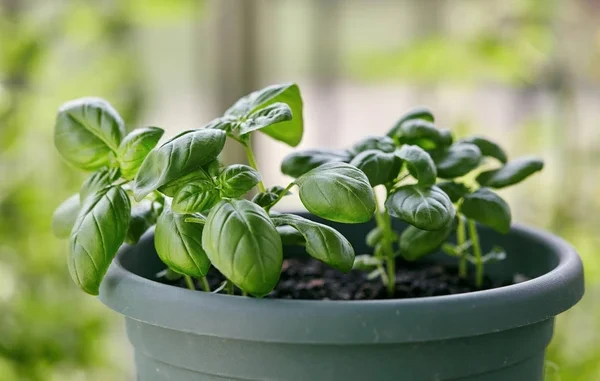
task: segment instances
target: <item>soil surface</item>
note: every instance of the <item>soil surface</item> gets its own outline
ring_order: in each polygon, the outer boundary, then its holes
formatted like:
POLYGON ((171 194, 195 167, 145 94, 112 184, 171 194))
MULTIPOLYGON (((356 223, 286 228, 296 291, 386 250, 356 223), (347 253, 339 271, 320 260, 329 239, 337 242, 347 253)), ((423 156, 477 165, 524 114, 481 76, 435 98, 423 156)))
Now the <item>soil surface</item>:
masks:
MULTIPOLYGON (((311 258, 293 259, 284 260, 281 277, 277 287, 265 298, 317 300, 360 300, 389 299, 387 291, 380 278, 368 280, 368 272, 354 270, 345 274, 328 266, 321 262, 311 258)), ((397 260, 395 299, 412 298, 447 295, 466 293, 478 290, 471 280, 465 280, 458 278, 457 268, 450 268, 439 265, 408 262, 397 260)), ((216 269, 211 268, 207 277, 212 290, 217 289, 225 279, 216 269)), ((490 289, 507 285, 511 283, 495 283, 486 277, 482 289, 490 289)), ((180 279, 175 285, 186 287, 184 282, 180 279)), ((236 289, 236 294, 240 294, 240 290, 236 289)))

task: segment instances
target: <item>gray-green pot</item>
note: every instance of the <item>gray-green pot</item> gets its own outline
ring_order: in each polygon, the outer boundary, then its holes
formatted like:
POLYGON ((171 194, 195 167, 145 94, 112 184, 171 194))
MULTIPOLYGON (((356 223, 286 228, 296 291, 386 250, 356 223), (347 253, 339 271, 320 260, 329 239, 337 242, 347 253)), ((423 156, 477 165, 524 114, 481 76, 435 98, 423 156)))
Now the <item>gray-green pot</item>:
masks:
MULTIPOLYGON (((505 261, 487 267, 490 277, 502 279, 522 274, 533 279, 503 288, 458 295, 398 300, 368 301, 307 301, 260 299, 204 293, 162 284, 151 280, 164 266, 155 255, 152 230, 135 246, 123 246, 101 286, 100 298, 107 306, 125 316, 128 336, 134 347, 138 381, 258 380, 431 381, 435 380, 486 381, 542 381, 544 371, 544 351, 552 338, 555 316, 571 307, 582 297, 584 290, 582 264, 574 249, 561 239, 539 230, 517 226, 506 237, 480 227, 484 249, 501 244, 509 254, 505 261)), ((363 242, 370 225, 332 225, 340 230, 352 243, 358 253, 368 252, 363 242)), ((287 254, 296 255, 301 253, 290 250, 287 254)))

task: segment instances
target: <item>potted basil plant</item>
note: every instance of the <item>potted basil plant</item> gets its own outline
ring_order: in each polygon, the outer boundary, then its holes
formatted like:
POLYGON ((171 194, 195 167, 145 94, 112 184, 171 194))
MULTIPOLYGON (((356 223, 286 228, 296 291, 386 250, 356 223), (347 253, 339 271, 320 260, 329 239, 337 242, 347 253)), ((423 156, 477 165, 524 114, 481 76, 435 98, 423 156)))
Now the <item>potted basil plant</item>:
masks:
POLYGON ((450 131, 436 128, 431 110, 422 107, 406 112, 385 136, 370 136, 343 150, 303 150, 286 156, 281 171, 293 179, 287 184, 265 187, 251 145, 252 134, 260 132, 288 145, 297 147, 303 135, 303 104, 298 85, 282 83, 245 95, 221 116, 201 128, 186 131, 159 145, 164 131, 157 127, 138 128, 126 134, 123 120, 109 103, 99 98, 84 98, 66 103, 58 110, 54 142, 63 159, 75 167, 91 172, 79 191, 58 207, 53 217, 53 233, 69 240, 68 267, 74 282, 85 292, 99 296, 106 305, 125 316, 128 336, 133 346, 139 380, 430 380, 527 381, 543 379, 544 351, 551 338, 555 316, 574 305, 583 295, 582 265, 575 251, 561 239, 535 229, 511 224, 510 206, 493 190, 516 184, 542 169, 543 161, 530 157, 511 160, 500 146, 480 136, 455 141, 450 131), (222 165, 218 157, 228 139, 243 146, 249 164, 222 165), (274 210, 278 201, 295 192, 309 213, 281 213, 274 210))

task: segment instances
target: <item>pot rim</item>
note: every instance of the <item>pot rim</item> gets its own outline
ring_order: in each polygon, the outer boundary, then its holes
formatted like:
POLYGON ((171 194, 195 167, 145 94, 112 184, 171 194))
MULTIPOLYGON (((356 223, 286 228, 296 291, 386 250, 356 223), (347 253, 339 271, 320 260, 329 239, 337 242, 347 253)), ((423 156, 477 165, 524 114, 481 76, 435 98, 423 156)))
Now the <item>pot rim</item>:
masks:
MULTIPOLYGON (((392 343, 433 341, 486 334, 525 326, 551 318, 568 309, 580 300, 584 292, 583 269, 581 261, 574 248, 562 239, 542 230, 515 224, 509 234, 543 242, 548 248, 549 255, 557 256, 558 266, 545 274, 524 282, 498 288, 461 294, 408 299, 353 301, 262 299, 199 292, 164 284, 144 278, 124 268, 120 260, 129 252, 128 245, 124 245, 111 265, 101 285, 99 299, 110 308, 132 319, 172 330, 223 338, 264 342, 349 345, 354 344, 392 343)), ((152 229, 142 239, 153 239, 152 229)))

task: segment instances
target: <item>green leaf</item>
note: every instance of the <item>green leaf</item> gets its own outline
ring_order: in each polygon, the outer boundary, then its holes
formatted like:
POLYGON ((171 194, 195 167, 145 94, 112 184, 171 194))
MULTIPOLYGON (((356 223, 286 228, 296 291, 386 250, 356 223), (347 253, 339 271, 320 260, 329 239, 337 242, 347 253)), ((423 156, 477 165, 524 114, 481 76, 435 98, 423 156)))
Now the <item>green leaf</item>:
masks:
POLYGON ((467 218, 472 219, 480 223, 488 226, 501 233, 505 234, 510 231, 511 221, 511 213, 510 208, 506 202, 499 196, 488 188, 481 188, 473 193, 466 195, 461 206, 461 211, 467 218))
POLYGON ((97 192, 83 204, 70 236, 70 253, 68 263, 69 271, 73 280, 87 293, 94 295, 98 294, 100 284, 111 262, 124 240, 128 228, 130 215, 130 201, 125 191, 120 187, 110 187, 97 192))
POLYGON ((278 102, 253 112, 240 124, 240 129, 239 134, 243 135, 275 124, 292 120, 292 112, 289 106, 284 103, 278 102))
POLYGON ((482 155, 486 157, 491 157, 496 159, 505 164, 507 161, 507 155, 503 149, 497 144, 485 138, 476 136, 461 140, 461 142, 473 144, 477 146, 480 150, 482 155))
POLYGON ((95 193, 100 190, 107 187, 119 178, 119 172, 118 168, 113 168, 109 169, 102 169, 91 174, 83 183, 79 193, 82 203, 95 193))
POLYGON ((354 144, 352 147, 349 151, 350 151, 352 155, 357 155, 362 152, 369 150, 377 150, 388 153, 394 152, 396 148, 394 141, 390 138, 386 136, 381 137, 379 136, 369 136, 354 144))
POLYGON ((373 191, 365 174, 357 168, 351 165, 343 163, 327 163, 308 172, 297 179, 296 183, 299 187, 299 195, 302 202, 309 212, 328 220, 346 223, 357 223, 370 221, 375 210, 375 201, 373 191))
POLYGON ((161 260, 170 268, 179 273, 195 277, 202 277, 206 275, 210 267, 210 262, 202 245, 203 225, 194 223, 188 223, 184 220, 191 215, 180 214, 174 213, 169 206, 165 205, 164 210, 158 218, 156 225, 154 241, 156 250, 161 260))
POLYGON ((54 212, 52 218, 52 230, 54 235, 58 238, 68 238, 74 225, 80 210, 80 194, 74 194, 58 206, 54 212))
POLYGON ((366 244, 370 247, 375 247, 383 238, 383 231, 380 227, 376 226, 374 228, 370 230, 366 237, 366 244))
POLYGON ((153 149, 148 155, 142 164, 135 178, 134 189, 134 196, 137 202, 151 192, 172 181, 184 176, 215 159, 223 149, 226 137, 226 133, 220 130, 208 129, 187 131, 173 138, 158 148, 153 149))
POLYGON ((355 257, 354 263, 352 269, 354 270, 369 271, 383 265, 382 259, 375 257, 371 255, 363 254, 364 255, 359 255, 355 257))
POLYGON ((117 151, 119 145, 125 133, 124 122, 113 107, 107 102, 99 98, 82 98, 65 103, 59 108, 55 126, 55 132, 54 137, 55 145, 62 157, 70 164, 84 170, 94 170, 110 164, 112 153, 117 151))
POLYGON ((304 218, 296 215, 286 214, 271 217, 276 226, 289 225, 297 230, 304 236, 306 243, 306 252, 313 257, 343 272, 347 272, 351 270, 353 265, 355 256, 354 251, 350 243, 344 236, 334 229, 330 227, 304 218))
POLYGON ((474 169, 478 167, 481 162, 481 153, 479 149, 476 145, 468 143, 457 143, 445 149, 435 151, 432 156, 437 168, 438 177, 449 179, 464 176, 474 169))
POLYGON ((420 229, 432 231, 441 229, 449 224, 455 216, 455 210, 451 201, 448 197, 439 187, 435 186, 406 185, 396 189, 388 198, 385 204, 390 214, 395 217, 399 218, 420 229))
POLYGON ((276 229, 279 235, 284 246, 305 246, 306 242, 305 237, 297 230, 291 226, 287 225, 283 225, 281 226, 276 226, 276 229))
POLYGON ((533 157, 522 157, 509 162, 501 168, 481 173, 477 178, 477 181, 480 185, 497 189, 502 188, 519 183, 535 173, 542 170, 544 166, 544 162, 540 159, 533 157))
POLYGON ((404 230, 400 236, 399 243, 400 254, 407 260, 412 261, 419 259, 424 256, 432 253, 443 244, 452 232, 453 223, 451 221, 449 224, 441 229, 432 231, 424 230, 418 228, 414 226, 409 226, 404 230))
POLYGON ((387 153, 377 150, 368 150, 360 153, 351 160, 350 164, 356 167, 366 174, 367 177, 371 186, 386 184, 394 180, 399 173, 403 162, 393 153, 387 153))
POLYGON ((229 116, 220 117, 215 119, 211 121, 201 128, 210 129, 215 129, 222 130, 226 132, 230 132, 235 129, 239 127, 239 122, 236 117, 229 116))
POLYGON ((190 183, 184 186, 178 191, 173 200, 171 208, 175 213, 201 213, 211 208, 219 202, 221 198, 219 191, 212 181, 201 180, 196 182, 190 183))
POLYGON ((132 244, 136 244, 144 233, 152 226, 156 224, 158 214, 161 208, 161 205, 157 203, 153 203, 149 200, 142 200, 142 202, 136 205, 131 208, 131 215, 127 232, 125 239, 125 243, 132 244))
POLYGON ((199 168, 160 187, 158 189, 160 192, 169 197, 174 197, 186 184, 207 181, 211 182, 213 181, 205 166, 199 168))
POLYGON ((134 178, 142 163, 151 150, 155 147, 164 133, 163 129, 156 127, 145 127, 136 129, 127 135, 120 144, 117 154, 117 158, 121 171, 121 175, 126 179, 130 180, 134 178))
POLYGON ((227 167, 219 174, 218 179, 220 186, 222 196, 233 198, 239 197, 245 194, 257 184, 261 179, 260 173, 254 169, 246 165, 239 164, 235 164, 227 167))
POLYGON ((348 151, 344 150, 311 149, 302 151, 293 152, 287 155, 283 160, 281 166, 281 172, 286 175, 296 178, 300 177, 307 172, 324 164, 334 162, 343 162, 348 163, 352 160, 352 156, 348 151))
POLYGON ((270 188, 265 192, 259 193, 251 200, 260 206, 265 207, 270 205, 277 200, 284 191, 286 192, 285 195, 291 195, 291 192, 287 191, 283 187, 279 186, 275 186, 270 188))
POLYGON ((278 233, 271 220, 264 210, 257 205, 247 200, 223 200, 212 209, 207 218, 202 237, 202 244, 213 265, 227 278, 243 290, 255 296, 263 296, 269 293, 276 285, 279 279, 283 260, 282 244, 278 233))
POLYGON ((418 146, 412 145, 403 145, 400 149, 396 151, 396 155, 407 163, 407 169, 412 176, 418 180, 419 184, 424 185, 431 185, 435 184, 437 173, 435 165, 430 155, 424 150, 418 146))
POLYGON ((446 193, 453 203, 457 202, 463 197, 467 194, 471 192, 470 188, 464 184, 453 181, 448 181, 435 184, 446 193))
POLYGON ((419 106, 410 110, 403 115, 395 124, 392 128, 387 134, 387 136, 392 138, 397 137, 401 126, 406 122, 410 120, 420 119, 432 123, 435 121, 434 116, 430 109, 425 106, 419 106))
POLYGON ((454 139, 453 135, 451 131, 447 129, 440 129, 440 148, 443 147, 447 147, 453 144, 454 140, 454 139))
POLYGON ((295 147, 300 143, 303 133, 303 103, 299 88, 296 84, 290 83, 285 84, 273 85, 254 92, 240 99, 229 109, 225 112, 225 116, 231 116, 239 118, 244 118, 257 110, 278 102, 287 104, 291 109, 293 118, 288 121, 278 123, 261 129, 261 131, 274 139, 295 147))
POLYGON ((403 144, 408 144, 417 145, 423 148, 428 149, 443 147, 447 145, 448 141, 448 136, 441 130, 437 129, 433 123, 420 119, 414 119, 405 122, 401 125, 396 136, 398 143, 403 144))

